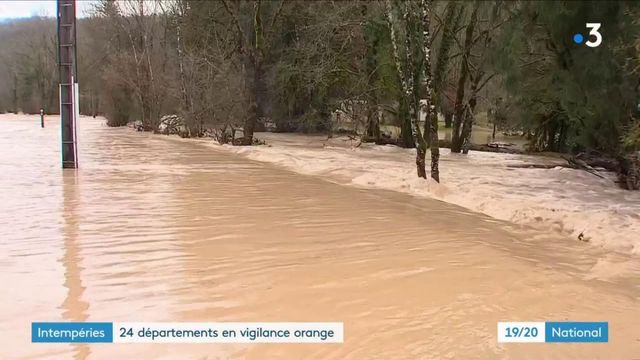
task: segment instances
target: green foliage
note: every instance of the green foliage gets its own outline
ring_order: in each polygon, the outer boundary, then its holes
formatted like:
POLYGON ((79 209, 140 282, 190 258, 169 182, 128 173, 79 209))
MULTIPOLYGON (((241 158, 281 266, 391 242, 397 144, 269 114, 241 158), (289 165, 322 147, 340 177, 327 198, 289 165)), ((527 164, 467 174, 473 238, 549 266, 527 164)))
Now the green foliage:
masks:
POLYGON ((378 13, 368 18, 364 28, 364 33, 367 49, 371 56, 367 56, 368 75, 372 79, 371 88, 379 102, 388 102, 396 100, 400 94, 400 89, 399 82, 393 61, 391 40, 385 18, 383 14, 378 13))
POLYGON ((623 144, 626 151, 640 151, 640 124, 635 124, 624 137, 623 140, 623 144))
POLYGON ((521 126, 534 132, 533 148, 537 150, 576 151, 596 149, 613 155, 620 151, 620 140, 630 120, 629 114, 635 103, 633 86, 637 78, 632 78, 623 71, 624 60, 620 53, 628 51, 631 37, 638 36, 638 26, 633 23, 634 4, 619 2, 540 2, 519 2, 513 9, 515 16, 503 33, 500 40, 502 45, 493 55, 494 62, 504 75, 506 89, 511 94, 515 106, 521 107, 526 112, 521 126), (592 48, 572 43, 572 35, 578 32, 586 33, 585 23, 595 18, 603 24, 601 31, 604 40, 600 47, 592 48))

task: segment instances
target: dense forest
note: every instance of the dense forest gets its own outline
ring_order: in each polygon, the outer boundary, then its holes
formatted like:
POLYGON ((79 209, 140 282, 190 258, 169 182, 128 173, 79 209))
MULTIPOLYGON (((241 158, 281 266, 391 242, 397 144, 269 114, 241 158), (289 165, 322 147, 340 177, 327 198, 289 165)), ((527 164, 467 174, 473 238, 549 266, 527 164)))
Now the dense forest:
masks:
MULTIPOLYGON (((528 151, 586 154, 590 157, 613 159, 623 187, 640 188, 638 151, 640 146, 640 3, 632 1, 409 1, 231 1, 171 1, 97 1, 91 16, 78 20, 78 70, 82 114, 106 116, 109 126, 121 126, 136 121, 142 130, 180 133, 191 138, 211 133, 218 141, 244 145, 258 144, 254 131, 303 132, 334 132, 341 121, 350 122, 352 131, 366 141, 416 148, 417 176, 427 177, 426 155, 430 153, 431 177, 438 181, 439 147, 465 154, 472 148, 471 134, 480 117, 496 131, 518 134, 528 139, 528 151), (585 23, 600 22, 601 45, 593 48, 572 41, 577 32, 592 40, 585 23), (438 139, 438 127, 451 128, 451 141, 444 143, 438 139), (387 131, 390 127, 399 129, 397 137, 387 131)), ((57 112, 56 21, 52 18, 31 18, 0 23, 0 112, 57 112)))

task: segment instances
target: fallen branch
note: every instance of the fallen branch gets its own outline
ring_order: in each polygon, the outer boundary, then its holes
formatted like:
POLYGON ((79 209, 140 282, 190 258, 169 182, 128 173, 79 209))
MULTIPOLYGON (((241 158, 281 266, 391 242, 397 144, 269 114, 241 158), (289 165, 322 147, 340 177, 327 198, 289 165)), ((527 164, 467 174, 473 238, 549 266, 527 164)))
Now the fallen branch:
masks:
POLYGON ((577 169, 581 169, 590 173, 594 175, 595 176, 605 179, 605 177, 604 177, 598 173, 598 171, 588 164, 583 160, 575 157, 571 157, 569 158, 565 158, 566 161, 575 168, 577 169))
POLYGON ((564 168, 568 168, 586 171, 595 176, 605 179, 607 179, 598 172, 598 171, 586 163, 585 161, 571 157, 568 158, 562 157, 568 163, 564 164, 555 163, 557 164, 515 164, 507 165, 508 168, 524 168, 547 169, 552 169, 558 167, 564 168))
MULTIPOLYGON (((481 145, 473 143, 469 145, 469 150, 477 151, 490 152, 502 153, 517 154, 527 154, 527 152, 523 150, 514 147, 506 146, 508 144, 494 143, 487 144, 481 145)), ((449 140, 439 139, 439 147, 444 148, 451 148, 451 141, 449 140)))
POLYGON ((574 168, 574 167, 567 164, 511 164, 506 166, 509 168, 526 168, 547 169, 552 169, 557 167, 568 168, 574 168))

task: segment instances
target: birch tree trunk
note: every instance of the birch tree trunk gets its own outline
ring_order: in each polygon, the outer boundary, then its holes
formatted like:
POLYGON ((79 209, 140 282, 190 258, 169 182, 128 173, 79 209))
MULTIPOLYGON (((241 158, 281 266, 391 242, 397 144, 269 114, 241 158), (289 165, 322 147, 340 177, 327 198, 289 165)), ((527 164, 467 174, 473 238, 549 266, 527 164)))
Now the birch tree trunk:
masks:
POLYGON ((403 17, 407 31, 405 44, 406 50, 406 71, 403 71, 398 50, 398 42, 393 19, 393 9, 391 4, 391 0, 386 0, 387 19, 390 30, 395 66, 401 83, 402 91, 405 96, 404 102, 409 106, 412 136, 416 150, 416 164, 418 177, 426 178, 425 160, 426 150, 426 145, 420 133, 419 125, 415 117, 415 106, 411 106, 415 101, 413 87, 413 79, 415 68, 412 63, 411 48, 410 32, 411 28, 410 19, 409 3, 407 3, 403 13, 403 17))
POLYGON ((426 163, 425 159, 427 146, 419 125, 420 109, 420 81, 421 73, 417 58, 418 36, 419 29, 417 20, 415 16, 414 1, 404 1, 404 11, 403 16, 405 24, 405 46, 407 69, 406 73, 408 90, 406 96, 410 103, 409 108, 412 132, 412 136, 416 147, 416 163, 418 176, 426 179, 426 163))
POLYGON ((435 96, 432 81, 430 51, 431 38, 430 31, 430 24, 432 0, 421 0, 422 14, 423 43, 424 65, 424 73, 425 97, 427 101, 425 108, 425 128, 428 126, 428 131, 425 129, 425 135, 429 138, 431 157, 431 176, 435 181, 439 182, 439 158, 438 121, 435 103, 435 96))
POLYGON ((406 94, 411 91, 407 81, 407 79, 401 65, 401 61, 398 49, 398 45, 397 34, 395 30, 393 16, 393 8, 390 0, 385 0, 388 26, 389 26, 394 58, 397 73, 401 83, 401 90, 402 96, 399 103, 398 116, 401 122, 401 134, 402 144, 408 148, 411 144, 414 148, 416 145, 413 128, 411 124, 409 109, 410 108, 409 97, 406 97, 406 94))

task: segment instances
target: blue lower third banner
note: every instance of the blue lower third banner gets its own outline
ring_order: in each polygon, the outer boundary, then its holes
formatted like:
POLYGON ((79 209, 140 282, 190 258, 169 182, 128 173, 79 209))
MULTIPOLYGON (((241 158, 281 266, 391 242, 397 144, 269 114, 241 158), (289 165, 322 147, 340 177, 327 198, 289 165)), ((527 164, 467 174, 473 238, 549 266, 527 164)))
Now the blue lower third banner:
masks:
POLYGON ((566 342, 608 342, 608 322, 545 322, 545 342, 561 342, 559 343, 566 342))
POLYGON ((32 325, 32 343, 109 343, 113 342, 113 326, 111 322, 34 322, 32 325))
POLYGON ((499 343, 515 342, 518 343, 528 342, 549 343, 607 343, 609 339, 608 322, 498 322, 497 337, 499 343))
POLYGON ((39 343, 344 343, 344 328, 342 322, 268 322, 264 323, 250 322, 166 323, 126 322, 33 322, 32 327, 32 343, 39 343))

